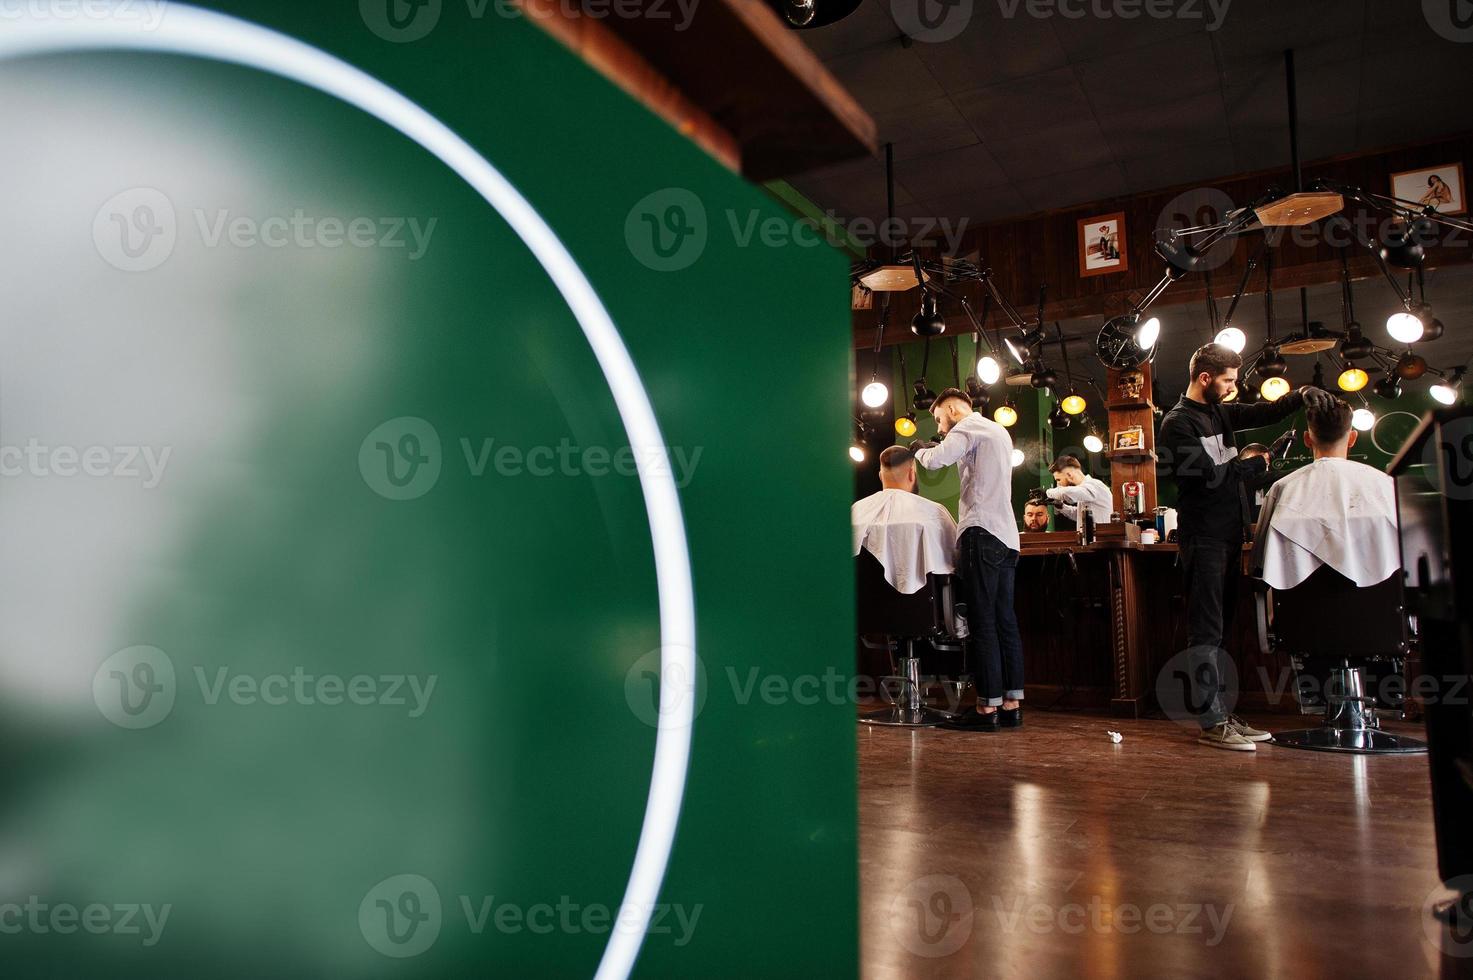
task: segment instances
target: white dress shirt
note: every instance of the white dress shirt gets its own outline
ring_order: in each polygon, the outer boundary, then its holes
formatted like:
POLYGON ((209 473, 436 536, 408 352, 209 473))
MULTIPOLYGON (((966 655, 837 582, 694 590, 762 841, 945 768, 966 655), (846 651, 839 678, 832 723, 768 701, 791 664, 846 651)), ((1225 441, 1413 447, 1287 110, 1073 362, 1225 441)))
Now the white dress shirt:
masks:
POLYGON ((974 412, 954 425, 938 447, 918 450, 915 455, 917 463, 930 471, 957 464, 960 477, 959 532, 977 526, 991 534, 1012 550, 1019 550, 1020 538, 1011 502, 1012 478, 1012 441, 1007 429, 994 421, 974 412))
POLYGON ((1083 505, 1091 512, 1097 525, 1108 523, 1113 509, 1113 499, 1110 486, 1096 478, 1087 475, 1079 486, 1057 486, 1046 490, 1047 497, 1057 503, 1059 512, 1077 523, 1079 519, 1078 508, 1083 505))
POLYGON ((928 574, 951 574, 955 571, 956 525, 948 510, 941 504, 905 490, 887 488, 854 503, 851 512, 855 556, 867 549, 884 568, 886 581, 901 593, 913 594, 925 586, 928 574))
POLYGON ((1369 465, 1340 458, 1324 457, 1278 480, 1268 491, 1258 536, 1262 546, 1263 579, 1273 588, 1288 589, 1299 584, 1326 563, 1362 588, 1378 584, 1397 571, 1401 564, 1393 478, 1369 465))

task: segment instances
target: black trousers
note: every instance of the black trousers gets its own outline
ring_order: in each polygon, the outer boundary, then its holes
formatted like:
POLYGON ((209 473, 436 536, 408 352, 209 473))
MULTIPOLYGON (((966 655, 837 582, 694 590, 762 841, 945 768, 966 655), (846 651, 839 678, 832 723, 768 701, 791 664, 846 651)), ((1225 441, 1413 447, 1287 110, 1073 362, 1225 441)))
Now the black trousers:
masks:
POLYGON ((1195 537, 1180 542, 1179 555, 1185 579, 1188 656, 1192 690, 1191 707, 1203 730, 1220 724, 1231 711, 1231 705, 1223 701, 1228 688, 1224 664, 1227 657, 1225 643, 1235 607, 1241 570, 1241 545, 1204 537, 1195 537))
POLYGON ((959 542, 958 573, 961 578, 970 634, 967 640, 969 657, 973 662, 979 705, 1000 706, 1004 700, 1021 700, 1024 695, 1022 642, 1014 608, 1014 587, 1019 553, 1007 547, 994 535, 978 527, 969 527, 963 531, 959 542))

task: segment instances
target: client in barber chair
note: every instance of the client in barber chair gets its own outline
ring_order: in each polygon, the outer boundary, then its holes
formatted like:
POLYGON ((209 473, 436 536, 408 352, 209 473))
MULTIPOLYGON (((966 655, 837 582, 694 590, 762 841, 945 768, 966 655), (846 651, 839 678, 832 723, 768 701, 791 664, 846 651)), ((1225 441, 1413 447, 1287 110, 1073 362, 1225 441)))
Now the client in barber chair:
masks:
POLYGON ((1351 427, 1352 408, 1337 397, 1326 407, 1307 406, 1304 441, 1315 461, 1277 480, 1268 491, 1256 534, 1257 564, 1262 564, 1264 581, 1272 588, 1286 590, 1298 585, 1327 563, 1362 589, 1383 582, 1400 567, 1398 527, 1393 477, 1347 457, 1359 434, 1351 427))
POLYGON ((916 465, 912 450, 897 445, 886 448, 879 456, 879 472, 882 490, 852 504, 851 511, 855 556, 863 549, 873 554, 885 570, 886 581, 900 592, 911 595, 925 586, 927 574, 951 574, 954 570, 957 530, 955 522, 945 506, 918 495, 916 465))
POLYGON ((1036 497, 1032 496, 1026 501, 1023 514, 1023 532, 1045 532, 1049 530, 1050 513, 1047 499, 1041 496, 1042 488, 1038 488, 1041 495, 1036 497))

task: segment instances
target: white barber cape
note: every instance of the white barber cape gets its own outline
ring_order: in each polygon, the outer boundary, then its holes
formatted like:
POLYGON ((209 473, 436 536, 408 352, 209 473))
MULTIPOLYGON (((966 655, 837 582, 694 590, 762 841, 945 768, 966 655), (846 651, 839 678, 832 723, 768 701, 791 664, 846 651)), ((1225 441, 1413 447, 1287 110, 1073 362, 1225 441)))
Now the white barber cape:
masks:
POLYGON ((886 581, 901 593, 912 594, 925 587, 927 574, 950 574, 954 572, 957 531, 956 524, 945 507, 918 494, 898 489, 884 489, 853 504, 851 510, 855 556, 867 549, 884 568, 886 581))
POLYGON ((1259 527, 1264 580, 1274 589, 1290 589, 1327 563, 1362 589, 1382 582, 1401 566, 1393 478, 1367 464, 1326 456, 1280 479, 1269 489, 1259 527))

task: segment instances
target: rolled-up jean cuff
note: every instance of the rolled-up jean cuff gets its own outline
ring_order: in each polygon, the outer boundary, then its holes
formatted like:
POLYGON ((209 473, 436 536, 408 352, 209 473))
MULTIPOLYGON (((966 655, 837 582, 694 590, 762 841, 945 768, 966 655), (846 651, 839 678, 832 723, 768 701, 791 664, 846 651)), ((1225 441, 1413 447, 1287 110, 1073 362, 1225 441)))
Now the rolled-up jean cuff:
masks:
POLYGON ((1016 700, 1021 701, 1024 697, 1024 690, 1011 690, 1006 692, 1003 700, 1016 700))
POLYGON ((1002 705, 1004 698, 999 697, 995 698, 986 698, 985 701, 986 705, 990 707, 999 707, 1002 705))

